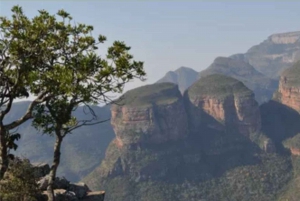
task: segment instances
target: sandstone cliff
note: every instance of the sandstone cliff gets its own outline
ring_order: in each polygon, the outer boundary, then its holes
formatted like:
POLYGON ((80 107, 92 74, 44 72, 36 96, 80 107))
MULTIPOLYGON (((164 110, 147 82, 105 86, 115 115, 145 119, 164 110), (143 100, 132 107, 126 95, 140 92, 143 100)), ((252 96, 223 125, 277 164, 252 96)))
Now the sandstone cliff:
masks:
POLYGON ((112 123, 116 136, 107 149, 105 158, 100 165, 83 180, 94 189, 100 188, 106 191, 107 200, 118 201, 149 200, 161 201, 166 200, 183 201, 204 199, 209 200, 222 200, 227 193, 237 201, 242 197, 246 197, 250 200, 274 200, 274 193, 280 190, 278 183, 285 183, 288 179, 288 162, 273 153, 275 149, 272 141, 259 133, 260 129, 260 115, 257 103, 252 92, 241 81, 222 75, 210 75, 198 81, 188 89, 183 98, 174 84, 164 83, 145 86, 127 92, 112 108, 112 123), (249 195, 249 190, 254 186, 260 186, 261 190, 249 195), (240 187, 237 192, 236 186, 240 187), (278 177, 273 175, 283 175, 278 177))
POLYGON ((283 104, 295 110, 300 113, 300 62, 296 62, 292 67, 288 69, 283 72, 280 78, 280 82, 278 91, 274 96, 274 98, 283 104))
POLYGON ((120 147, 134 143, 138 144, 157 143, 157 144, 169 141, 182 139, 186 137, 188 133, 187 116, 183 103, 183 99, 176 85, 169 83, 159 83, 161 84, 148 85, 129 91, 118 101, 111 107, 112 115, 111 123, 116 135, 116 139, 115 141, 120 147))
POLYGON ((187 94, 186 94, 192 105, 199 109, 202 116, 208 115, 212 117, 217 121, 210 126, 217 127, 218 124, 223 125, 224 129, 235 129, 246 137, 253 133, 260 131, 261 124, 259 108, 257 102, 255 101, 253 92, 246 87, 243 83, 235 79, 223 75, 215 74, 202 78, 188 89, 187 94))

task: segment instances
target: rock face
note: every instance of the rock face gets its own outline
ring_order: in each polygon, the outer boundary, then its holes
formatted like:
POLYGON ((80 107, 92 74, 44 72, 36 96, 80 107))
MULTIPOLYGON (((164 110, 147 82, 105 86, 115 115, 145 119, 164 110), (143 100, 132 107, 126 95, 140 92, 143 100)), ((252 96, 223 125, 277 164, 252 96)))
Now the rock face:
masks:
POLYGON ((283 104, 295 110, 300 113, 300 62, 297 62, 290 68, 283 72, 280 78, 280 82, 278 91, 274 96, 274 98, 283 104))
POLYGON ((272 42, 276 44, 293 44, 297 42, 300 38, 300 32, 289 32, 291 33, 275 34, 274 34, 269 37, 272 42))
POLYGON ((163 83, 167 82, 176 84, 178 87, 181 93, 183 94, 185 90, 195 82, 198 78, 198 72, 190 68, 186 67, 181 67, 174 71, 169 71, 164 77, 157 81, 157 83, 163 83))
POLYGON ((163 83, 146 86, 127 92, 112 108, 112 124, 117 136, 107 149, 105 158, 97 168, 83 180, 92 188, 103 188, 106 192, 106 199, 115 201, 154 200, 160 201, 169 200, 179 201, 202 200, 223 200, 224 196, 230 200, 258 200, 271 201, 276 200, 275 195, 288 180, 291 166, 286 156, 279 156, 274 140, 261 132, 261 123, 260 110, 252 92, 241 82, 233 78, 218 74, 214 74, 202 78, 195 83, 182 95, 174 84, 163 83), (280 179, 271 175, 284 175, 280 179), (259 185, 259 189, 252 188, 259 185))
POLYGON ((112 115, 111 123, 116 135, 115 143, 120 147, 131 144, 142 144, 155 143, 157 144, 169 141, 186 138, 188 132, 187 117, 182 97, 176 85, 169 83, 160 83, 162 84, 157 84, 145 86, 132 90, 124 94, 118 103, 113 105, 111 109, 112 115))
POLYGON ((200 79, 203 77, 214 74, 220 74, 232 77, 244 83, 247 87, 253 91, 255 95, 255 99, 260 103, 266 102, 271 99, 274 92, 278 86, 278 81, 269 78, 259 72, 252 66, 244 61, 236 59, 224 57, 217 57, 214 61, 208 68, 200 72, 199 75, 200 79))
POLYGON ((218 124, 224 125, 224 129, 234 128, 245 136, 249 136, 252 133, 260 131, 261 124, 259 108, 257 103, 254 98, 254 94, 242 83, 235 79, 222 75, 214 74, 216 75, 210 75, 201 79, 189 88, 186 94, 192 105, 199 109, 202 116, 208 115, 214 118, 216 121, 212 123, 214 128, 218 124))
POLYGON ((278 78, 283 71, 289 67, 291 67, 294 63, 300 59, 300 32, 292 32, 286 33, 274 34, 268 37, 269 38, 258 45, 252 47, 244 54, 233 55, 232 58, 239 59, 245 61, 249 63, 256 69, 260 72, 269 77, 274 78, 278 78))

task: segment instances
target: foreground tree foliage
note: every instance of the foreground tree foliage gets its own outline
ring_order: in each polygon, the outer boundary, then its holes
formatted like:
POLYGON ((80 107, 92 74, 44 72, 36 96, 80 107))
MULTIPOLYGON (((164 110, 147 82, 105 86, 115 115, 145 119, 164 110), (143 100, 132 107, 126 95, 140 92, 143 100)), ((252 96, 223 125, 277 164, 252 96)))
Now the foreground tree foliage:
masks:
POLYGON ((48 193, 49 200, 53 201, 53 183, 60 160, 60 149, 64 137, 75 129, 83 126, 104 122, 99 120, 89 106, 89 104, 107 103, 111 101, 110 97, 111 93, 118 93, 122 92, 125 84, 135 78, 143 79, 145 75, 142 62, 133 61, 133 57, 129 52, 130 48, 124 42, 116 41, 108 49, 106 57, 100 57, 97 53, 98 45, 106 40, 105 36, 99 35, 97 40, 92 36, 93 26, 73 23, 72 18, 68 13, 62 10, 58 11, 57 15, 50 15, 46 10, 40 10, 38 15, 31 20, 26 17, 20 7, 16 6, 12 9, 13 14, 12 19, 0 18, 0 52, 0 73, 1 86, 0 97, 2 101, 0 117, 0 159, 0 181, 6 170, 8 162, 7 141, 6 131, 14 128, 29 119, 33 118, 33 125, 44 133, 56 136, 56 142, 54 146, 54 156, 50 174, 48 193), (38 96, 29 107, 27 113, 20 119, 7 125, 3 123, 4 118, 9 112, 12 104, 15 100, 29 95, 30 94, 38 96), (89 109, 91 118, 78 120, 73 115, 73 111, 80 105, 84 105, 89 109))
POLYGON ((25 159, 22 160, 18 158, 10 161, 8 169, 4 175, 3 179, 0 182, 0 201, 37 201, 37 196, 41 193, 38 189, 35 179, 34 175, 34 171, 29 161, 25 159))

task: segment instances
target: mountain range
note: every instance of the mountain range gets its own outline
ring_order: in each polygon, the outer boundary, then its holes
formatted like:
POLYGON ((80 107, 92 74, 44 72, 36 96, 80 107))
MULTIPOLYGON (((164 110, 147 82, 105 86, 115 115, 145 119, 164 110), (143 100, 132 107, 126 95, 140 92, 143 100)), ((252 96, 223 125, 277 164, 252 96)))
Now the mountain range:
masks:
MULTIPOLYGON (((63 142, 62 162, 58 174, 67 176, 72 181, 84 180, 93 189, 105 190, 107 199, 113 201, 180 200, 239 201, 248 200, 269 201, 298 200, 300 190, 297 184, 300 174, 300 123, 300 63, 296 63, 299 58, 300 41, 300 31, 290 33, 274 34, 260 44, 253 47, 243 54, 216 58, 208 68, 200 72, 185 67, 169 72, 155 84, 143 86, 126 92, 119 101, 123 103, 93 108, 102 119, 111 119, 111 122, 78 129, 63 142)), ((28 122, 17 129, 22 135, 16 154, 25 156, 34 162, 50 162, 52 154, 53 138, 39 133, 28 122)), ((7 120, 18 118, 26 108, 29 102, 18 102, 13 107, 13 111, 7 120)), ((77 118, 83 118, 86 114, 81 106, 76 112, 77 118)))

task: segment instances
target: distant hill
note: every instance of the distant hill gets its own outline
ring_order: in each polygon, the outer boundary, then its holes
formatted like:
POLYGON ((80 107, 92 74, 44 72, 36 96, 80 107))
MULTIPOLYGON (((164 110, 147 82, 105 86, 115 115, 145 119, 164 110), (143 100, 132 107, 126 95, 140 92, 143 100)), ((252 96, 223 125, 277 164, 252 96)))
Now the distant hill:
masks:
MULTIPOLYGON (((114 133, 110 124, 110 121, 97 125, 83 127, 76 130, 63 141, 62 150, 62 160, 58 170, 58 174, 64 176, 72 181, 78 181, 82 177, 92 171, 94 167, 98 166, 104 156, 106 148, 110 142, 114 137, 114 133)), ((19 127, 16 131, 23 135, 18 143, 20 145, 16 152, 17 155, 26 157, 32 161, 30 162, 47 162, 51 164, 52 160, 53 152, 54 138, 46 135, 43 135, 33 128, 30 121, 29 121, 19 127)), ((19 102, 14 104, 11 111, 5 121, 10 121, 19 118, 26 110, 30 102, 19 102)), ((93 106, 94 111, 98 115, 99 119, 109 119, 111 115, 110 114, 110 106, 101 107, 93 106)), ((90 115, 85 113, 87 112, 83 107, 79 107, 75 113, 76 116, 80 119, 85 118, 90 115)))
POLYGON ((190 68, 186 67, 181 67, 174 71, 169 71, 164 77, 157 81, 157 83, 169 82, 172 83, 177 84, 179 87, 180 92, 182 93, 198 79, 198 72, 190 68))
POLYGON ((296 61, 300 60, 300 31, 296 32, 293 32, 274 34, 270 36, 263 42, 250 48, 245 54, 237 54, 230 57, 232 58, 242 60, 251 64, 254 68, 268 77, 278 79, 280 75, 284 70, 293 65, 296 61))
POLYGON ((214 61, 208 68, 200 72, 199 75, 200 78, 205 77, 212 74, 221 74, 232 77, 242 82, 250 89, 255 93, 256 100, 260 103, 266 102, 271 99, 274 92, 278 86, 278 81, 269 78, 259 72, 252 66, 250 64, 243 61, 225 57, 217 57, 214 61))

